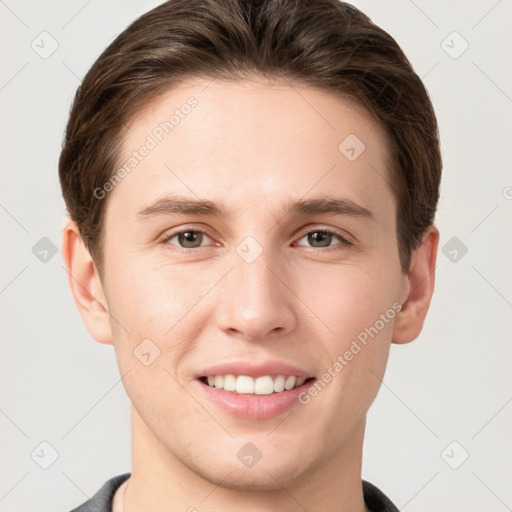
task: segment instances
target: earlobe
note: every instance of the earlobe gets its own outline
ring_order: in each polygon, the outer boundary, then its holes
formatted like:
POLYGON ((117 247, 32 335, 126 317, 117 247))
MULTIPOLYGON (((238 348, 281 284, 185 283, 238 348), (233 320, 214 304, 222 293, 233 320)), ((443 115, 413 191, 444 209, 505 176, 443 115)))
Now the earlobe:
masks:
POLYGON ((62 255, 68 276, 68 282, 75 302, 86 327, 91 336, 98 342, 106 344, 112 344, 112 333, 108 306, 99 275, 89 252, 82 241, 78 227, 75 222, 69 222, 64 229, 62 240, 62 255))
POLYGON ((411 265, 408 277, 409 293, 395 321, 392 342, 399 344, 404 344, 412 341, 418 337, 421 332, 431 301, 434 288, 436 263, 439 240, 439 232, 434 226, 430 226, 425 232, 422 238, 422 243, 414 252, 411 259, 411 265))

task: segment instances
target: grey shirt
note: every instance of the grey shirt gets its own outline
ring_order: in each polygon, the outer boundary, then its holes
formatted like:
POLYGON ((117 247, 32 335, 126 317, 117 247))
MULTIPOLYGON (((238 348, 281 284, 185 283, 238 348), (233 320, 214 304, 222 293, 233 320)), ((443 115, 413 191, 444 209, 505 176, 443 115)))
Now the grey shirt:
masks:
MULTIPOLYGON (((113 477, 105 482, 102 487, 98 490, 94 496, 77 508, 74 509, 70 512, 112 512, 112 501, 115 493, 122 483, 130 477, 131 473, 127 473, 113 477)), ((399 512, 398 508, 375 486, 368 482, 363 480, 362 483, 364 500, 367 507, 373 512, 399 512)))

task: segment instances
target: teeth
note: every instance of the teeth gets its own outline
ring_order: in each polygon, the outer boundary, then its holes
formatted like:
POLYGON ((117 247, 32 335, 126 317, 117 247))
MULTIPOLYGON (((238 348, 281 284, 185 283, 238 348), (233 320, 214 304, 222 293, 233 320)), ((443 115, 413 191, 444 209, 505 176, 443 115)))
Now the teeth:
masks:
POLYGON ((296 383, 296 377, 292 376, 288 377, 287 377, 285 381, 285 388, 286 390, 290 390, 293 389, 296 383))
POLYGON ((236 384, 237 380, 235 376, 231 374, 224 376, 224 390, 231 391, 235 391, 236 389, 236 384))
POLYGON ((207 381, 209 386, 234 392, 241 394, 246 394, 267 395, 293 389, 305 383, 306 377, 285 376, 281 375, 274 377, 267 375, 255 378, 243 375, 237 376, 232 374, 224 375, 208 376, 207 381))
POLYGON ((295 387, 297 387, 301 385, 305 382, 306 378, 304 377, 299 377, 301 378, 297 378, 296 381, 295 387))
POLYGON ((236 385, 236 392, 240 394, 245 393, 250 394, 254 393, 254 380, 252 377, 246 376, 240 376, 237 378, 236 385))
POLYGON ((274 392, 280 392, 284 391, 285 387, 285 376, 281 375, 278 375, 274 380, 274 392))
POLYGON ((272 394, 274 391, 274 384, 273 379, 269 376, 264 376, 256 378, 254 386, 254 390, 255 394, 264 395, 272 394))

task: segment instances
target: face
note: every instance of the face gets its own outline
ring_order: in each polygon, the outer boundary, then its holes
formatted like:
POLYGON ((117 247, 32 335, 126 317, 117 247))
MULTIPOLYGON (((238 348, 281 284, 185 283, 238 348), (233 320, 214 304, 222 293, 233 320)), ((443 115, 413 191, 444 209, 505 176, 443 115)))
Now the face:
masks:
POLYGON ((396 236, 396 202, 389 184, 385 137, 372 118, 351 103, 315 89, 258 82, 196 81, 173 88, 144 110, 127 128, 120 162, 131 168, 106 196, 103 291, 112 317, 112 336, 123 381, 136 415, 165 458, 181 460, 198 475, 232 488, 272 489, 297 480, 321 468, 333 455, 342 453, 353 433, 363 428, 365 415, 378 390, 388 356, 398 306, 407 298, 407 276, 401 273, 396 236))

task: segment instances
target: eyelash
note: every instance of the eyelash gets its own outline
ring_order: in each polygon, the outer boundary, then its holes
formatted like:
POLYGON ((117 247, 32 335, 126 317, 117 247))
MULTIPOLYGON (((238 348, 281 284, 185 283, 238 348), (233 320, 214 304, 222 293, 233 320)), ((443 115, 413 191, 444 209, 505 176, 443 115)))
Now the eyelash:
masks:
MULTIPOLYGON (((316 233, 318 232, 334 236, 338 238, 343 246, 352 246, 353 244, 347 237, 336 231, 328 229, 320 229, 311 229, 300 233, 298 239, 299 241, 307 235, 311 233, 316 233)), ((194 228, 196 229, 184 229, 170 233, 164 237, 161 244, 169 245, 170 240, 183 233, 191 232, 196 233, 202 233, 212 239, 214 238, 205 230, 194 228)), ((202 247, 190 248, 181 247, 176 245, 176 249, 180 251, 185 252, 196 250, 202 247)), ((336 245, 332 246, 322 247, 319 248, 315 247, 308 247, 314 249, 327 250, 336 248, 336 245)))

